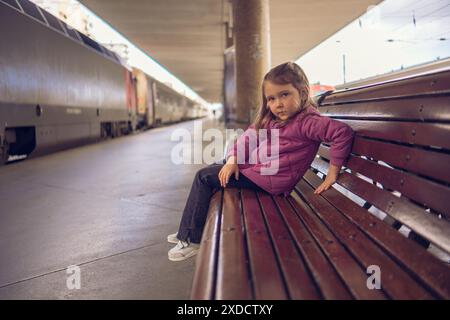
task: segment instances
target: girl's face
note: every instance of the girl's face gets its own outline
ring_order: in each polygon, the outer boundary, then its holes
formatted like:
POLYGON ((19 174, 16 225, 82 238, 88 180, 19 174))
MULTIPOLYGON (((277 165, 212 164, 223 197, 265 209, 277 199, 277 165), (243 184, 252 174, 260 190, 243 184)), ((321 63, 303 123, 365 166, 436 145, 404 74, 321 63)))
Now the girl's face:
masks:
POLYGON ((301 101, 300 94, 296 88, 291 84, 286 84, 282 85, 276 84, 270 81, 266 81, 264 84, 264 92, 267 102, 267 106, 273 114, 279 119, 283 121, 288 119, 292 116, 296 114, 300 109, 300 105, 301 101))

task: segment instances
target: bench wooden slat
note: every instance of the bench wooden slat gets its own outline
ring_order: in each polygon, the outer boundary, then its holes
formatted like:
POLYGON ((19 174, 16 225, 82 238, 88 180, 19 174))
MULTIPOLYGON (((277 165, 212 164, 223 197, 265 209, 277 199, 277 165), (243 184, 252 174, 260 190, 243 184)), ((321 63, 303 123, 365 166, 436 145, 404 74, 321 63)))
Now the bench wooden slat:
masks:
POLYGON ((193 286, 191 290, 191 299, 197 300, 212 299, 214 298, 215 283, 216 275, 216 262, 217 256, 214 254, 210 254, 211 252, 215 253, 216 251, 218 237, 215 236, 219 233, 219 224, 221 216, 222 196, 222 192, 216 192, 213 196, 211 200, 206 223, 197 260, 197 266, 195 270, 193 286))
POLYGON ((427 147, 432 146, 450 150, 450 124, 440 123, 424 123, 410 122, 388 121, 364 120, 356 120, 340 119, 340 121, 349 125, 356 133, 359 136, 374 138, 403 143, 422 145, 427 147))
POLYGON ((259 204, 258 200, 254 191, 242 189, 242 199, 244 211, 244 217, 248 248, 248 253, 255 299, 288 299, 283 280, 277 262, 276 258, 259 204))
POLYGON ((285 219, 286 225, 295 241, 298 248, 322 295, 326 299, 336 299, 343 300, 352 298, 351 294, 322 251, 314 239, 305 226, 298 217, 296 212, 301 210, 296 202, 292 197, 284 198, 276 197, 277 206, 283 211, 283 218, 285 219))
MULTIPOLYGON (((370 237, 404 267, 408 269, 417 276, 417 279, 421 279, 428 288, 441 298, 450 299, 450 271, 447 266, 416 243, 405 237, 399 232, 374 216, 365 209, 361 207, 335 189, 332 188, 320 194, 351 221, 370 237)), ((316 188, 324 181, 310 170, 303 176, 309 184, 316 188)))
POLYGON ((427 176, 446 183, 450 183, 450 154, 443 153, 427 150, 388 143, 368 139, 359 137, 355 137, 352 152, 361 155, 383 161, 392 166, 400 168, 418 174, 427 176))
MULTIPOLYGON (((263 209, 263 214, 267 222, 269 232, 273 243, 288 291, 290 299, 302 300, 307 299, 319 299, 320 295, 304 264, 303 260, 299 255, 292 240, 272 197, 268 194, 264 193, 258 193, 257 195, 263 209)), ((279 196, 273 198, 282 198, 279 196)))
MULTIPOLYGON (((450 202, 446 200, 450 199, 450 187, 415 175, 379 164, 375 162, 352 155, 351 154, 345 166, 350 169, 378 182, 385 188, 401 192, 399 193, 427 207, 432 208, 447 217, 450 217, 450 202)), ((325 159, 330 159, 330 147, 321 144, 318 154, 325 159)))
POLYGON ((297 213, 300 218, 321 248, 348 288, 353 296, 357 299, 386 299, 385 295, 379 290, 369 290, 366 285, 367 275, 346 249, 328 229, 312 210, 298 194, 291 193, 299 206, 295 206, 300 209, 297 213))
POLYGON ((450 121, 450 114, 448 106, 449 96, 429 96, 427 97, 420 97, 397 99, 388 101, 384 100, 378 101, 358 102, 349 104, 329 105, 322 105, 317 109, 324 115, 338 119, 362 119, 395 120, 423 121, 446 122, 450 121))
POLYGON ((330 204, 320 196, 314 195, 314 190, 305 180, 301 180, 296 188, 314 210, 317 216, 324 222, 337 238, 346 248, 365 270, 371 265, 377 265, 382 270, 382 290, 389 295, 390 298, 401 299, 429 299, 433 297, 430 294, 403 270, 359 229, 343 216, 330 204))
MULTIPOLYGON (((446 252, 450 252, 450 224, 442 219, 438 219, 436 216, 428 214, 417 206, 405 199, 396 197, 390 193, 349 173, 343 171, 338 178, 337 183, 348 190, 372 204, 376 207, 412 229, 417 233, 438 246, 446 252)), ((317 158, 312 162, 312 167, 321 172, 326 174, 328 170, 328 163, 317 158)))
POLYGON ((219 244, 218 253, 218 276, 216 294, 216 299, 252 299, 252 293, 245 249, 245 237, 243 233, 242 217, 238 190, 227 188, 224 192, 219 244))
POLYGON ((370 85, 364 87, 351 89, 344 91, 335 93, 325 98, 322 104, 330 104, 347 103, 356 101, 358 102, 372 100, 392 99, 402 97, 421 96, 425 95, 444 94, 449 94, 450 72, 439 72, 434 74, 422 75, 408 79, 398 81, 391 81, 386 83, 370 85))

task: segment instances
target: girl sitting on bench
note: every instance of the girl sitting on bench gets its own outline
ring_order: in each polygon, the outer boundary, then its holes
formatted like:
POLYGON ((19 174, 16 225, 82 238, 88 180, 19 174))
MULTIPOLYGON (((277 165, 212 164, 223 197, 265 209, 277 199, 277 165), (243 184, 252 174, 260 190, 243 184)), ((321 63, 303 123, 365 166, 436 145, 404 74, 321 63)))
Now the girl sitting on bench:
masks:
POLYGON ((316 195, 330 188, 337 179, 341 167, 350 153, 353 136, 353 131, 348 125, 325 116, 321 116, 317 109, 315 102, 311 99, 308 79, 302 69, 296 63, 288 62, 271 69, 265 76, 262 85, 263 102, 255 120, 227 153, 225 164, 213 164, 197 172, 183 213, 178 232, 168 236, 168 241, 177 245, 168 252, 169 259, 173 261, 182 261, 197 254, 212 195, 221 187, 247 188, 259 191, 263 190, 274 195, 282 194, 288 196, 310 166, 315 157, 321 142, 331 143, 331 161, 326 179, 315 191, 316 195))

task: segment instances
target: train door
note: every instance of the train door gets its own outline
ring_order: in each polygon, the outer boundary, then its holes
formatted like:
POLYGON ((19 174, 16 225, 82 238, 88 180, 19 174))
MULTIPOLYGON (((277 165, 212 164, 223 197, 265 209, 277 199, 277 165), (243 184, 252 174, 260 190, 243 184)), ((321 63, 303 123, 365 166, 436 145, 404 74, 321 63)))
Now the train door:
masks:
POLYGON ((137 82, 131 71, 127 70, 126 71, 126 104, 127 112, 130 118, 130 122, 129 125, 132 129, 133 131, 136 127, 136 117, 137 99, 137 95, 136 82, 137 82))
POLYGON ((161 121, 161 115, 160 104, 158 96, 159 94, 156 83, 155 81, 152 81, 152 91, 151 89, 152 94, 153 114, 153 116, 152 125, 156 125, 160 123, 161 121))
POLYGON ((147 111, 146 116, 147 126, 150 127, 154 125, 155 111, 155 97, 156 87, 154 81, 148 80, 147 83, 147 90, 148 94, 147 99, 147 111))
POLYGON ((148 89, 149 85, 148 78, 144 72, 136 68, 133 68, 133 74, 136 79, 137 104, 137 110, 136 108, 137 118, 137 122, 138 128, 145 128, 149 127, 147 119, 148 107, 148 101, 150 98, 150 94, 148 89))

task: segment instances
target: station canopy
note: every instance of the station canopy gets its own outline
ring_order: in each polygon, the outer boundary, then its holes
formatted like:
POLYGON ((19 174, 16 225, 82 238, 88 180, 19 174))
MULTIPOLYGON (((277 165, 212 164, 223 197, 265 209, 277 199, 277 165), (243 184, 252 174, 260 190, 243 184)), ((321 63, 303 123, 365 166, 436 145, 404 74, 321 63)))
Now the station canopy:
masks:
MULTIPOLYGON (((206 100, 210 102, 222 102, 222 95, 226 22, 230 21, 230 8, 227 0, 81 0, 82 3, 157 61, 206 100)), ((366 12, 368 8, 381 2, 380 0, 270 0, 271 66, 290 60, 295 60, 366 12)))

